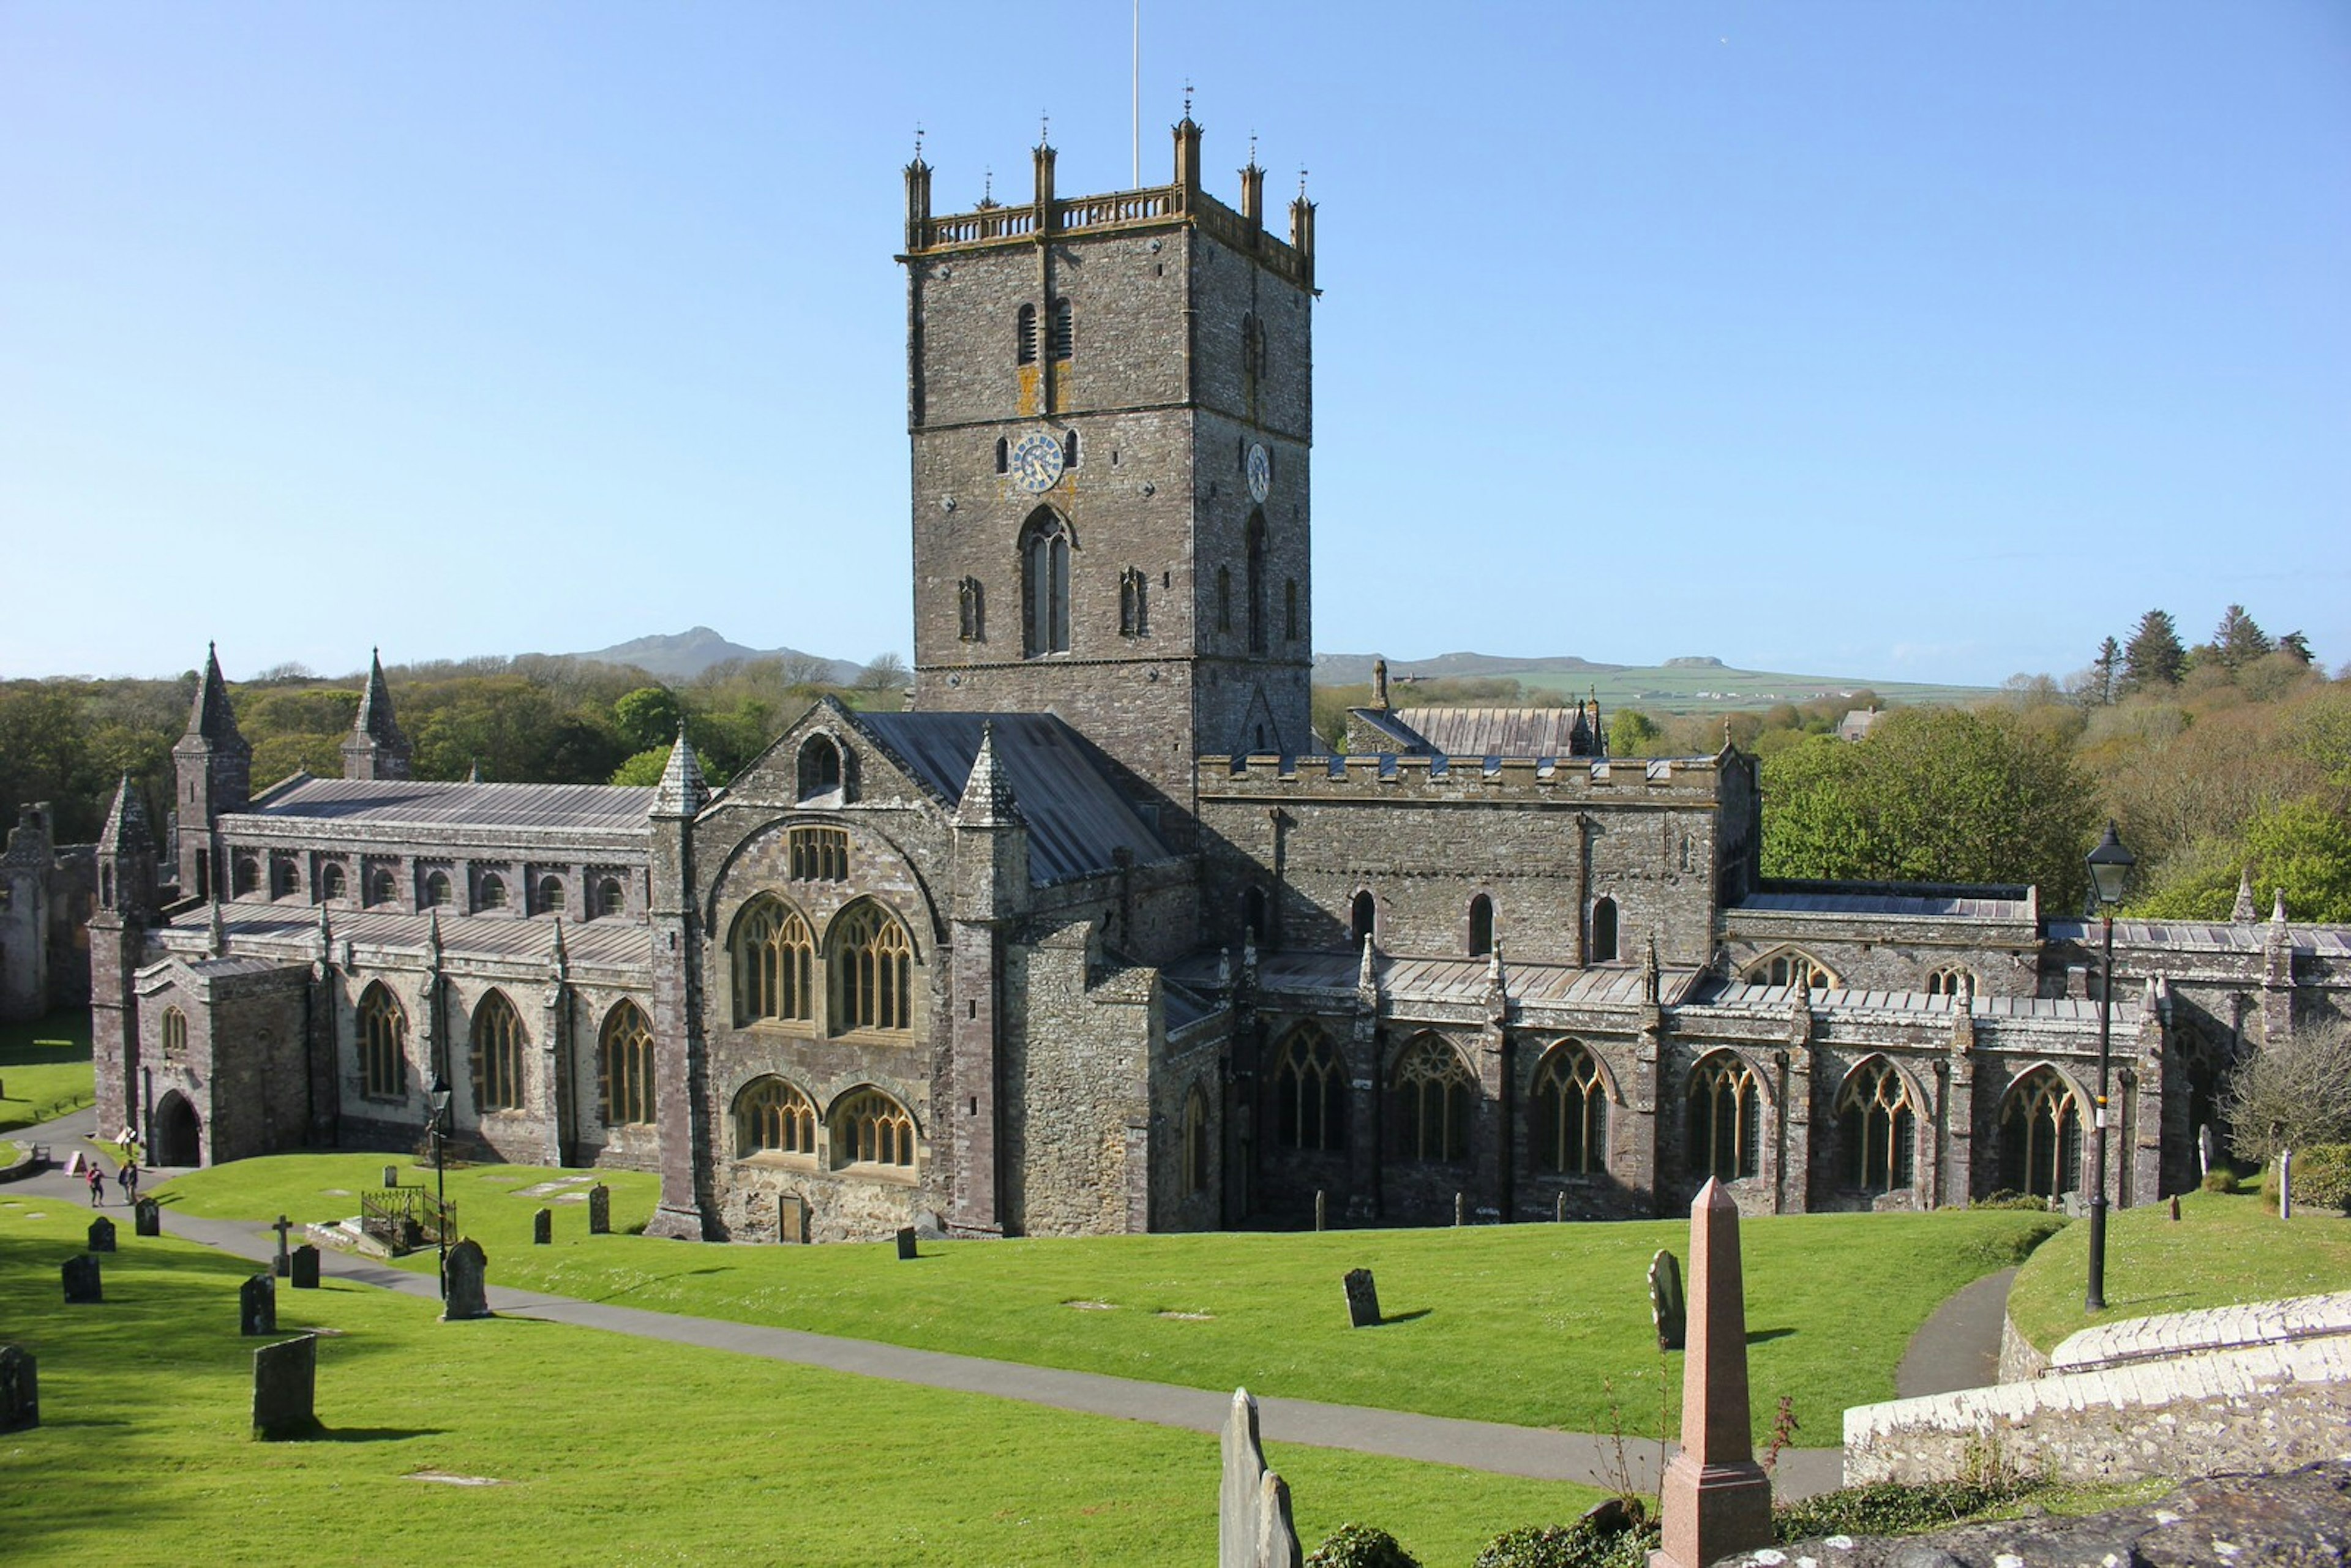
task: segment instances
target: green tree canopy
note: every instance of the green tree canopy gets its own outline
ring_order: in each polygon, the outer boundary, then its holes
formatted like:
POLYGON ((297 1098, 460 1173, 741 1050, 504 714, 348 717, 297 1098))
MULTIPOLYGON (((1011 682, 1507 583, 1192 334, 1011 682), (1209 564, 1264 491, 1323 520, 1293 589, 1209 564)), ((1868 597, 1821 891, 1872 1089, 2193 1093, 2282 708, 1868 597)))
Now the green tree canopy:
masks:
POLYGON ((1607 730, 1608 750, 1614 756, 1634 757, 1646 755, 1661 733, 1660 726, 1646 713, 1637 708, 1617 708, 1610 717, 1607 730))
POLYGON ((2178 685, 2186 669, 2187 656, 2171 615, 2158 608, 2146 612, 2124 651, 2125 684, 2133 692, 2178 685))
POLYGON ((613 703, 613 721, 622 742, 635 752, 658 746, 664 748, 677 737, 684 709, 677 696, 664 686, 649 686, 631 690, 613 703))
POLYGON ((2182 865, 2159 886, 2131 904, 2132 913, 2154 917, 2217 921, 2229 919, 2241 876, 2251 877, 2259 913, 2266 916, 2273 895, 2282 889, 2290 919, 2331 924, 2351 923, 2351 819, 2321 800, 2304 798, 2257 810, 2237 833, 2202 841, 2189 851, 2182 865))

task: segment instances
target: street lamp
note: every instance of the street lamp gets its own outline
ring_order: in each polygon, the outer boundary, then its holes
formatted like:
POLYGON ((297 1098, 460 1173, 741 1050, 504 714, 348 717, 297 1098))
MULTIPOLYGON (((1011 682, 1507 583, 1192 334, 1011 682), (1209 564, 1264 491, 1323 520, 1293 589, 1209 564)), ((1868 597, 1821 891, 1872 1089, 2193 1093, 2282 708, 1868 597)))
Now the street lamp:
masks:
POLYGON ((432 1115, 431 1130, 436 1176, 436 1202, 435 1228, 438 1244, 440 1295, 446 1301, 447 1222, 445 1198, 445 1143, 452 1091, 444 1077, 437 1071, 428 1094, 432 1115))
POLYGON ((2105 1308, 2104 1287, 2106 1208, 2106 1158, 2109 1087, 2114 911, 2121 901, 2124 884, 2136 858, 2120 843, 2115 824, 2110 820, 2100 843, 2088 854, 2087 862, 2102 918, 2104 952, 2100 986, 2099 1068, 2095 1110, 2095 1136, 2090 1218, 2089 1263, 2085 1311, 2099 1312, 2105 1308))

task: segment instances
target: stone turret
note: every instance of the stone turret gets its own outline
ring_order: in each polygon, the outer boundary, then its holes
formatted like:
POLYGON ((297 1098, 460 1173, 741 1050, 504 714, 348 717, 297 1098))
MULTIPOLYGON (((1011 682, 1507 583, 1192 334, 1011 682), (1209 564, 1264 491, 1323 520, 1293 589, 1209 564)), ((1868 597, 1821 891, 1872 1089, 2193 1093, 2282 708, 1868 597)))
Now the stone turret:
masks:
POLYGON ((246 810, 250 800, 251 748, 238 729, 214 646, 210 645, 186 731, 172 749, 176 778, 175 810, 179 825, 177 852, 179 887, 183 896, 206 898, 223 890, 214 884, 226 882, 218 831, 219 817, 246 810))
POLYGON ((138 1084, 141 1061, 139 1014, 132 988, 157 902, 155 847, 140 802, 127 774, 120 779, 98 845, 99 901, 89 923, 95 1093, 99 1128, 109 1134, 126 1125, 140 1125, 138 1084))
POLYGON ((693 916, 695 886, 694 819, 708 800, 708 791, 683 722, 650 810, 647 923, 653 946, 652 1028, 655 1043, 655 1102, 660 1137, 660 1195, 645 1235, 700 1240, 708 1235, 704 1179, 710 1134, 702 1100, 705 1073, 700 1011, 703 955, 700 923, 693 916))
POLYGON ((411 777, 412 752, 410 744, 395 724, 391 698, 377 650, 371 650, 370 673, 350 735, 340 745, 344 778, 348 779, 405 779, 411 777))
POLYGON ((954 817, 954 876, 950 1024, 954 1156, 957 1169, 950 1226, 967 1234, 999 1233, 1002 1228, 1001 1111, 998 1089, 1004 1030, 1004 997, 1008 948, 1029 905, 1029 833, 999 758, 992 722, 982 726, 981 737, 954 817))

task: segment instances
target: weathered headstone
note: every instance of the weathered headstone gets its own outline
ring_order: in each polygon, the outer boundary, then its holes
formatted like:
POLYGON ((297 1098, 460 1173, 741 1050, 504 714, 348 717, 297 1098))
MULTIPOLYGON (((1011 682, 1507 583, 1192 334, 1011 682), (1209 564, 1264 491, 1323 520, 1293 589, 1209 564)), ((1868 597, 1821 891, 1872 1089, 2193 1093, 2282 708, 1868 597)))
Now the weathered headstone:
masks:
POLYGON ((1669 1250, 1661 1249, 1655 1254, 1647 1275, 1655 1328, 1660 1351, 1683 1349, 1687 1326, 1687 1309, 1678 1261, 1669 1250))
POLYGON ((134 1234, 139 1237, 159 1237, 161 1233, 160 1203, 152 1197, 140 1197, 134 1207, 134 1234))
POLYGON ((116 1228, 110 1218, 100 1217, 91 1221, 88 1228, 86 1249, 92 1253, 111 1253, 116 1251, 116 1228))
POLYGON ((297 1289, 315 1290, 319 1287, 320 1265, 320 1250, 314 1245, 306 1243, 293 1250, 291 1258, 290 1287, 297 1289))
POLYGON ((1467 1209, 1466 1194, 1457 1191, 1454 1202, 1454 1213, 1453 1225, 1458 1228, 1467 1224, 1467 1209))
POLYGON ((1318 1188, 1314 1196, 1314 1228, 1318 1233, 1327 1228, 1327 1191, 1318 1188))
POLYGON ((2281 1219, 2291 1219, 2293 1210, 2293 1152, 2285 1149, 2279 1156, 2280 1195, 2279 1212, 2281 1219))
POLYGON ((590 1187, 588 1195, 589 1231, 590 1235, 601 1235, 610 1233, 611 1227, 610 1211, 611 1190, 606 1185, 600 1183, 590 1187))
POLYGON ((918 1258, 916 1232, 913 1227, 900 1228, 895 1234, 896 1258, 902 1261, 918 1258))
MULTIPOLYGON (((255 1352, 252 1425, 255 1436, 264 1440, 282 1440, 308 1436, 319 1430, 315 1409, 317 1334, 304 1333, 278 1343, 260 1348, 255 1352)), ((256 1276, 264 1282, 272 1282, 272 1275, 256 1276)))
POLYGON ((63 1296, 66 1304, 102 1303, 102 1281, 99 1258, 93 1254, 86 1253, 66 1260, 61 1267, 63 1296))
POLYGON ((1343 1281, 1352 1327, 1377 1326, 1382 1321, 1374 1275, 1371 1270, 1360 1268, 1347 1271, 1343 1281))
POLYGON ((240 1334, 247 1336, 276 1333, 276 1278, 272 1272, 255 1273, 242 1283, 239 1294, 239 1314, 240 1334))
POLYGON ((1568 1218, 1568 1208, 1567 1195, 1563 1190, 1555 1195, 1555 1221, 1564 1223, 1568 1218))
POLYGON ((290 1257, 288 1243, 292 1222, 282 1213, 271 1228, 277 1233, 277 1251, 272 1270, 277 1278, 290 1277, 290 1257))
POLYGON ((469 1238, 459 1240, 448 1250, 445 1278, 445 1296, 443 1321, 465 1321, 487 1318, 493 1315, 486 1301, 486 1257, 478 1244, 469 1238))
POLYGON ((806 1200, 796 1193, 785 1193, 778 1197, 778 1242, 792 1244, 805 1244, 809 1239, 809 1213, 806 1200))
POLYGON ((2179 1223, 2182 1217, 2180 1202, 2179 1196, 2175 1195, 2170 1198, 2169 1207, 2169 1218, 2172 1223, 2179 1223))
POLYGON ((1772 1539, 1771 1480, 1752 1457, 1742 1274, 1736 1204, 1718 1180, 1709 1179, 1692 1204, 1689 1326, 1681 1429, 1683 1447, 1667 1468, 1661 1484, 1662 1540, 1651 1568, 1701 1568, 1730 1553, 1770 1546, 1772 1539))
POLYGON ((36 1357, 19 1344, 0 1344, 0 1433, 38 1427, 39 1417, 36 1357))
POLYGON ((1259 1439, 1257 1404, 1245 1388, 1237 1389, 1221 1435, 1222 1479, 1220 1489, 1218 1568, 1299 1568, 1302 1557, 1292 1521, 1290 1490, 1280 1476, 1267 1469, 1259 1439))
POLYGON ((2199 1177, 2210 1172, 2218 1154, 2216 1134, 2211 1124, 2208 1123, 2200 1126, 2198 1133, 2198 1150, 2199 1168, 2199 1177))
POLYGON ((533 1241, 535 1245, 550 1245, 552 1237, 552 1210, 548 1207, 541 1207, 535 1212, 533 1219, 533 1241))
POLYGON ((399 1185, 399 1170, 397 1166, 387 1165, 381 1168, 381 1186, 386 1188, 396 1188, 399 1185))

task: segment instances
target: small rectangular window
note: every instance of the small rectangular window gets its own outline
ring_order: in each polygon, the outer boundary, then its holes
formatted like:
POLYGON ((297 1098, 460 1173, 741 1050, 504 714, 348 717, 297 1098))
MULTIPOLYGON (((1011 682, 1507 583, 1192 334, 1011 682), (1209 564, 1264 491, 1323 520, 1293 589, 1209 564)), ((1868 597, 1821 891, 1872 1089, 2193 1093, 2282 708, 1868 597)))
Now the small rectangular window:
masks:
POLYGON ((793 880, 838 882, 848 879, 849 835, 844 830, 810 827, 790 829, 789 835, 789 857, 793 880))

